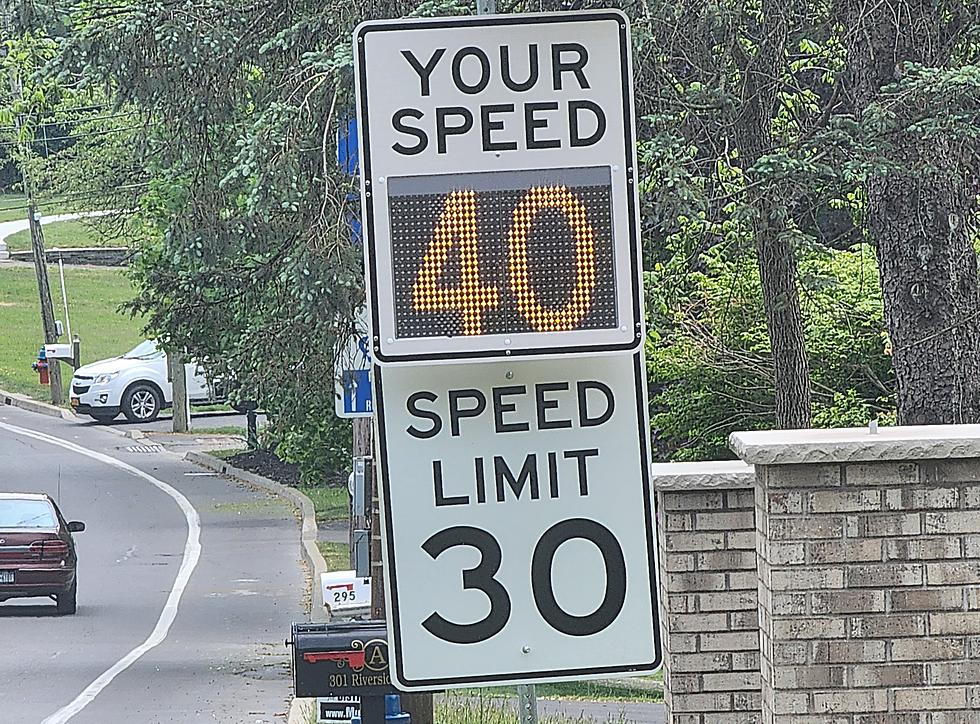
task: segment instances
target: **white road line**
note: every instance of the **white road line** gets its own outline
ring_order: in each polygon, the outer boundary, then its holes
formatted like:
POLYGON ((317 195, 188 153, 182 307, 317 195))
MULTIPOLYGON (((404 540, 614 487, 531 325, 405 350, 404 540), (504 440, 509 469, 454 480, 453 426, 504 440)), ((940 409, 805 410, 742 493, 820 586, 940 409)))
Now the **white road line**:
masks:
POLYGON ((149 482, 174 499, 184 514, 189 528, 181 563, 175 582, 155 627, 147 639, 108 669, 83 690, 71 703, 44 719, 41 724, 64 724, 81 711, 122 672, 165 639, 176 616, 181 598, 200 557, 200 519, 198 513, 184 495, 174 488, 137 468, 112 457, 50 435, 0 422, 0 429, 58 446, 118 468, 149 482))

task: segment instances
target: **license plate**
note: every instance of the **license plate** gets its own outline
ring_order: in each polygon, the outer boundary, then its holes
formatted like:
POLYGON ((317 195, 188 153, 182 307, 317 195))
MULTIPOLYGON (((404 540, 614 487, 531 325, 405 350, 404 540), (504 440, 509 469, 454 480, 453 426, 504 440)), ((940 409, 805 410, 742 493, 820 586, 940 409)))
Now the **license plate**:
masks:
POLYGON ((14 571, 10 570, 0 570, 0 584, 5 583, 14 583, 14 571))
POLYGON ((71 397, 70 400, 70 405, 73 407, 78 407, 80 404, 80 399, 77 397, 71 397))

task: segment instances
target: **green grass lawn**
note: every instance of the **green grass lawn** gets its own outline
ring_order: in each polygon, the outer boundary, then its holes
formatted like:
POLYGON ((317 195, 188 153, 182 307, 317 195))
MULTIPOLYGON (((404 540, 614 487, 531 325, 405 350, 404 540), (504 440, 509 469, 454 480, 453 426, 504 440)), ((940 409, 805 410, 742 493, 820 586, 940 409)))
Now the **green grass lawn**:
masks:
MULTIPOLYGON (((536 685, 536 693, 539 698, 567 700, 601 701, 618 701, 661 702, 663 698, 662 687, 654 683, 662 681, 662 675, 658 674, 653 677, 644 677, 651 680, 651 685, 635 686, 625 680, 594 680, 547 683, 536 685)), ((462 694, 477 696, 514 696, 513 687, 489 687, 478 689, 459 689, 462 694)))
MULTIPOLYGON (((457 691, 444 695, 436 695, 434 706, 434 720, 440 724, 511 724, 519 720, 515 698, 508 701, 486 696, 462 696, 457 691)), ((602 719, 595 719, 590 717, 554 715, 540 714, 538 721, 542 724, 623 724, 634 721, 622 715, 611 715, 602 719)), ((511 687, 510 696, 515 696, 515 690, 511 687)))
POLYGON ((349 495, 346 487, 303 486, 296 488, 309 497, 312 502, 316 512, 316 518, 318 522, 324 522, 346 520, 349 515, 349 495))
POLYGON ((227 460, 242 452, 244 452, 245 448, 234 448, 230 449, 209 450, 207 454, 222 460, 227 460))
MULTIPOLYGON (((0 222, 27 219, 26 198, 20 194, 0 194, 0 222)), ((39 205, 43 213, 50 215, 60 213, 59 208, 64 207, 64 200, 56 197, 40 198, 39 205)))
MULTIPOLYGON (((132 285, 122 271, 109 269, 84 269, 64 267, 73 332, 81 338, 81 360, 83 364, 119 355, 129 350, 142 340, 141 322, 117 311, 120 304, 133 296, 132 285)), ((49 389, 38 384, 37 375, 31 368, 43 340, 34 268, 23 266, 2 266, 0 270, 0 388, 28 395, 40 400, 50 399, 49 389)), ((56 318, 64 320, 60 283, 55 267, 49 274, 56 318)), ((62 364, 63 379, 67 387, 72 371, 70 366, 62 364)))
MULTIPOLYGON (((44 244, 46 249, 106 246, 116 245, 109 241, 104 241, 89 223, 77 220, 43 223, 44 244)), ((6 242, 10 251, 23 251, 31 249, 31 242, 30 231, 26 229, 7 237, 6 242)))
POLYGON ((327 571, 339 571, 350 570, 350 551, 348 545, 344 543, 322 541, 318 541, 317 545, 327 564, 327 571))
POLYGON ((192 420, 191 433, 205 435, 236 435, 245 438, 247 435, 247 430, 245 427, 229 425, 225 426, 201 427, 197 427, 193 425, 193 418, 192 420))

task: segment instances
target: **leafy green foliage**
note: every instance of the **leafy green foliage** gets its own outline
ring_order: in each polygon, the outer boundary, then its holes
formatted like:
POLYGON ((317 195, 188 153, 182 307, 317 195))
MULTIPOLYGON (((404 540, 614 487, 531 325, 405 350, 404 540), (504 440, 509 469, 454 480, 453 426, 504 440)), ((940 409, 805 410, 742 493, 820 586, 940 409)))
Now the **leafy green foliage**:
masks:
MULTIPOLYGON (((935 3, 937 16, 951 28, 950 62, 904 64, 896 82, 868 100, 847 97, 854 33, 844 7, 806 0, 775 4, 681 1, 670 3, 619 3, 633 19, 644 257, 651 332, 648 344, 655 424, 662 453, 679 459, 723 455, 728 430, 773 425, 773 350, 754 250, 763 236, 776 240, 796 262, 816 424, 864 424, 873 414, 891 415, 893 387, 873 258, 862 229, 867 179, 901 168, 976 184, 978 5, 950 0, 935 3), (921 139, 909 154, 910 137, 921 139), (943 149, 942 157, 921 150, 943 149)), ((469 13, 461 0, 237 3, 226 0, 123 2, 90 0, 62 6, 37 1, 21 20, 28 32, 16 56, 23 77, 38 78, 28 97, 53 113, 67 96, 52 79, 93 103, 112 103, 105 116, 71 121, 79 138, 46 167, 46 184, 83 199, 88 208, 136 209, 135 220, 124 229, 139 243, 133 277, 139 291, 130 309, 146 315, 150 334, 187 351, 240 384, 239 396, 259 399, 270 416, 272 435, 284 455, 301 464, 307 479, 329 478, 346 467, 346 424, 333 420, 333 357, 363 299, 360 251, 351 244, 345 217, 356 212, 356 183, 335 168, 335 133, 352 114, 351 29, 363 18, 469 13)), ((521 0, 499 4, 502 12, 558 10, 558 0, 521 0)), ((583 9, 607 4, 586 0, 583 9)))
POLYGON ((336 418, 332 408, 313 414, 310 419, 300 424, 293 424, 278 432, 277 452, 284 460, 298 464, 303 481, 316 485, 343 485, 346 492, 347 474, 351 466, 352 446, 352 433, 350 421, 336 418))
MULTIPOLYGON (((750 255, 732 255, 730 251, 718 245, 701 254, 701 268, 673 287, 672 298, 664 304, 648 341, 648 364, 655 443, 661 456, 679 460, 730 458, 727 435, 737 430, 770 428, 774 426, 773 380, 758 269, 750 255)), ((863 244, 847 252, 812 248, 800 257, 801 291, 814 393, 814 423, 820 427, 861 426, 878 417, 884 422, 894 419, 893 388, 873 250, 863 244)), ((672 285, 655 274, 647 275, 651 294, 672 285)))

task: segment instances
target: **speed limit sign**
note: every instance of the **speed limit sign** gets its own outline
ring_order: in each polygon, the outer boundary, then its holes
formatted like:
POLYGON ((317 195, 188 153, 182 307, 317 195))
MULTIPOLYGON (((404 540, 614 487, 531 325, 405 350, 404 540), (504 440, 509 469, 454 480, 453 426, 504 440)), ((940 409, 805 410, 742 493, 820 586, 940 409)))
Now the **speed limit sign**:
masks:
POLYGON ((583 678, 615 673, 653 671, 659 664, 655 553, 641 359, 633 354, 588 358, 447 365, 426 368, 384 367, 377 376, 382 457, 381 474, 388 578, 386 582, 396 681, 404 689, 435 689, 469 685, 583 678))

